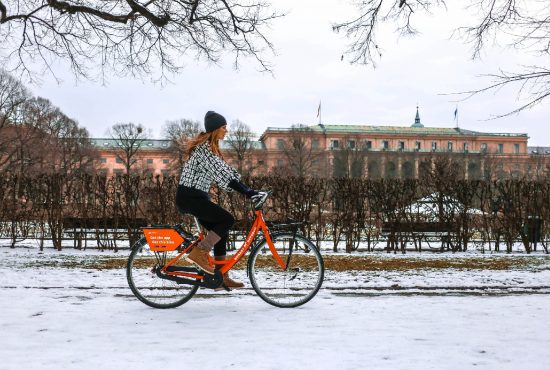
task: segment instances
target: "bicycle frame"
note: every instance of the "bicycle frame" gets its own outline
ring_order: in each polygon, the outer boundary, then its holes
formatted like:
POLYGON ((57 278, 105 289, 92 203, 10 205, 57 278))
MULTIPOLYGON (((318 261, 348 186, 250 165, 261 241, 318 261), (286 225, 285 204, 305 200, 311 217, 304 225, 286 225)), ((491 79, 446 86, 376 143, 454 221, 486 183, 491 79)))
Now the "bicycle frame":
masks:
MULTIPOLYGON (((261 210, 255 210, 255 220, 242 245, 230 259, 219 261, 212 259, 209 255, 209 263, 217 265, 222 265, 219 271, 223 274, 229 271, 244 255, 252 245, 257 236, 261 230, 274 258, 281 268, 282 270, 286 270, 286 265, 279 255, 274 245, 261 210)), ((177 262, 180 258, 200 241, 205 237, 201 231, 198 239, 192 243, 164 266, 161 270, 164 273, 168 275, 186 277, 203 280, 204 275, 189 272, 179 271, 168 271, 168 268, 177 262)))

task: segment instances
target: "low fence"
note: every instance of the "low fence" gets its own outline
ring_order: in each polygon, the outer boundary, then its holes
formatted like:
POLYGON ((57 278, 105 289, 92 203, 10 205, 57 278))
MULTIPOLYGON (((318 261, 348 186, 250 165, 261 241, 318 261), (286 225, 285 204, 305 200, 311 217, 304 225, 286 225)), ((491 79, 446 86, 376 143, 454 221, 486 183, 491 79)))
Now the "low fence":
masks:
MULTIPOLYGON (((462 251, 461 245, 457 243, 458 237, 454 230, 438 225, 399 225, 403 227, 398 229, 394 225, 388 224, 380 230, 363 232, 359 240, 354 241, 352 247, 348 248, 347 239, 334 240, 330 239, 320 240, 314 240, 319 247, 337 252, 343 250, 352 251, 383 251, 395 253, 404 253, 412 251, 421 252, 458 252, 462 251)), ((64 248, 70 248, 80 250, 92 249, 117 251, 129 249, 133 242, 141 236, 140 228, 131 229, 135 238, 129 238, 128 229, 90 229, 73 226, 64 230, 61 240, 64 248)), ((468 241, 469 249, 475 249, 481 252, 504 249, 511 252, 513 246, 522 243, 521 238, 514 239, 510 246, 498 239, 489 240, 480 237, 481 233, 477 232, 468 241)), ((0 240, 5 240, 15 248, 20 242, 30 239, 35 239, 42 250, 52 236, 47 228, 34 228, 34 232, 28 232, 15 238, 0 232, 0 240)), ((231 231, 228 244, 228 250, 233 251, 240 247, 245 237, 247 231, 242 227, 231 231)), ((549 253, 550 239, 536 239, 531 241, 532 251, 536 252, 539 246, 547 253, 549 253)))
MULTIPOLYGON (((471 243, 501 247, 511 250, 512 244, 520 242, 528 253, 539 245, 547 250, 550 233, 550 180, 469 181, 439 178, 412 180, 331 179, 281 177, 251 177, 243 180, 255 189, 270 189, 274 192, 265 209, 266 219, 276 221, 290 219, 304 221, 299 230, 316 243, 332 241, 334 251, 344 250, 351 253, 359 248, 379 248, 381 243, 389 251, 404 251, 412 245, 418 250, 437 244, 442 250, 466 251, 471 243), (418 205, 418 199, 431 199, 433 209, 426 210, 425 204, 418 205)), ((11 239, 14 245, 23 238, 50 239, 58 250, 66 240, 73 240, 78 248, 86 248, 86 241, 94 241, 103 248, 114 248, 112 241, 128 239, 131 243, 139 238, 139 227, 152 224, 193 223, 190 219, 178 213, 175 206, 176 178, 125 176, 110 178, 95 176, 75 176, 68 178, 56 175, 44 176, 39 178, 6 176, 0 179, 0 237, 11 239)), ((242 232, 249 227, 254 215, 249 202, 243 195, 214 190, 211 198, 242 221, 235 227, 242 232)), ((238 232, 232 236, 232 241, 240 237, 238 232)))

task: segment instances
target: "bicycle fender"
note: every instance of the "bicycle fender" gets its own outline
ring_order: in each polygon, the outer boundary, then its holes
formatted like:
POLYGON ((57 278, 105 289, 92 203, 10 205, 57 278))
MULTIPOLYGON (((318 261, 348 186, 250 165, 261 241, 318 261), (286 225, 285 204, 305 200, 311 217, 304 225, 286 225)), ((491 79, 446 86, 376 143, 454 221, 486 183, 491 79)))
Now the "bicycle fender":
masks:
POLYGON ((146 244, 146 240, 145 237, 142 236, 140 239, 138 239, 130 249, 131 250, 137 249, 141 247, 146 244))

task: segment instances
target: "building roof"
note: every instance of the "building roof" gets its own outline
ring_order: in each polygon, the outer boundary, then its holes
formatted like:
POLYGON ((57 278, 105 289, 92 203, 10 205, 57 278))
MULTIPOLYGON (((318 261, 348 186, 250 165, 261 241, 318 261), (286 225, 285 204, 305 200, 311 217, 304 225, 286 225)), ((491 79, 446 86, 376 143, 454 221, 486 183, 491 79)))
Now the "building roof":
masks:
MULTIPOLYGON (((445 135, 454 136, 458 135, 471 136, 487 136, 510 137, 519 137, 526 138, 529 136, 524 133, 487 133, 457 128, 422 127, 385 126, 361 125, 346 125, 320 124, 319 125, 309 126, 306 127, 314 132, 337 133, 386 134, 437 135, 445 135)), ((285 132, 292 131, 292 128, 280 128, 268 127, 266 131, 279 132, 285 132)))
MULTIPOLYGON (((261 149, 266 149, 265 144, 264 142, 257 140, 252 140, 250 143, 252 147, 252 149, 263 150, 261 149)), ((226 140, 222 140, 220 143, 220 148, 224 150, 227 150, 231 148, 230 145, 230 141, 226 140)))
MULTIPOLYGON (((167 149, 172 145, 170 140, 147 139, 143 141, 142 147, 143 149, 158 150, 163 150, 167 149)), ((98 148, 109 149, 116 149, 117 147, 116 140, 111 138, 90 138, 92 144, 98 148)), ((265 149, 265 143, 258 141, 251 141, 252 149, 265 149)), ((224 150, 230 149, 229 141, 225 140, 221 140, 220 145, 221 149, 224 150)))
MULTIPOLYGON (((145 139, 142 144, 142 148, 153 149, 166 149, 170 147, 170 140, 163 140, 145 139)), ((99 148, 110 149, 115 149, 118 147, 115 139, 109 138, 90 138, 93 145, 99 148)))
POLYGON ((550 155, 550 147, 538 146, 528 146, 528 148, 527 149, 529 154, 538 155, 550 155))

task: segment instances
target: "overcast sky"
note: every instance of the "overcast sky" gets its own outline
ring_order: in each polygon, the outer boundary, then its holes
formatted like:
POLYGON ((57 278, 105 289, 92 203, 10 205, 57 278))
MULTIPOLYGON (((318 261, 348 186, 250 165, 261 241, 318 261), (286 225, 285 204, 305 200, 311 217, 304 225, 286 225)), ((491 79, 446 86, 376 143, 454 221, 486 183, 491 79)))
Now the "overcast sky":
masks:
MULTIPOLYGON (((276 48, 278 54, 269 58, 274 68, 274 75, 258 72, 259 67, 251 60, 245 61, 239 70, 233 70, 230 55, 219 66, 202 64, 190 58, 185 69, 166 86, 139 80, 110 78, 106 85, 92 82, 77 82, 68 74, 58 71, 64 80, 60 85, 46 75, 41 85, 28 86, 33 93, 49 99, 64 112, 89 130, 92 137, 104 137, 108 128, 119 122, 140 123, 151 129, 153 138, 161 138, 161 129, 167 120, 186 118, 202 121, 206 110, 214 110, 224 115, 230 123, 237 118, 249 125, 257 134, 269 127, 288 127, 294 124, 317 124, 317 107, 322 101, 322 123, 410 126, 413 122, 418 103, 423 125, 433 127, 454 127, 456 123, 453 118, 457 97, 440 95, 479 88, 491 81, 477 76, 497 72, 499 68, 510 71, 516 70, 518 65, 548 65, 548 58, 535 57, 525 53, 492 47, 484 52, 481 60, 471 61, 470 47, 459 40, 449 40, 453 27, 465 24, 465 13, 453 7, 418 20, 415 25, 423 33, 413 38, 397 38, 388 27, 379 40, 383 55, 376 68, 352 64, 340 58, 347 45, 347 40, 332 31, 331 24, 344 19, 352 10, 346 1, 272 0, 274 7, 289 12, 286 17, 275 21, 268 35, 276 48)), ((505 132, 526 133, 530 136, 529 145, 550 145, 550 100, 528 111, 506 118, 486 121, 493 116, 505 113, 520 105, 516 90, 506 88, 497 92, 477 96, 458 104, 459 124, 462 128, 487 132, 505 132)))

